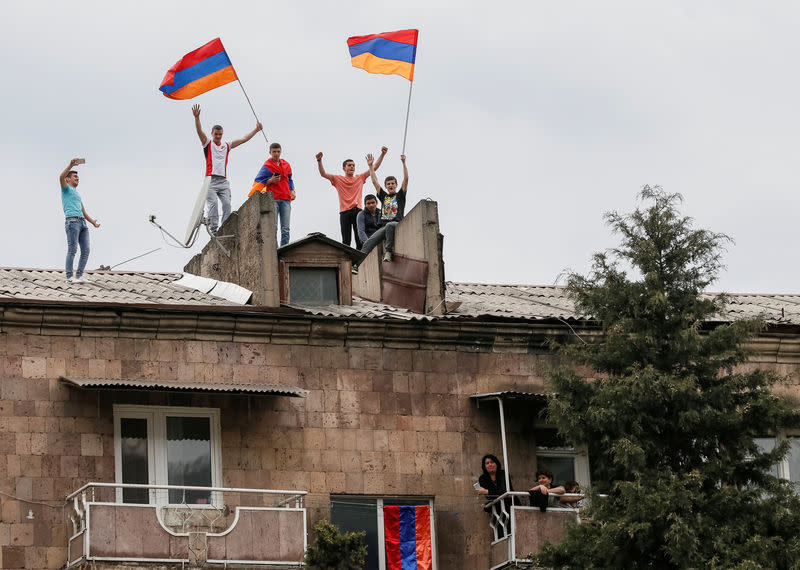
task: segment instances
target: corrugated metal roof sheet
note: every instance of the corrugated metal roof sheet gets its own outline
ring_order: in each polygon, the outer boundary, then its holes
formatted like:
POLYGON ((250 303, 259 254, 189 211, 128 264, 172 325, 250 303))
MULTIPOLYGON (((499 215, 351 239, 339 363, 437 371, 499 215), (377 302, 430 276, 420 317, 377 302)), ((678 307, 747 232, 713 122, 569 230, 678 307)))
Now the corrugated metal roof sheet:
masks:
POLYGON ((336 305, 314 306, 287 305, 293 308, 316 316, 335 317, 351 317, 408 320, 433 320, 434 317, 427 316, 415 313, 407 309, 370 301, 358 298, 353 298, 353 305, 336 305))
POLYGON ((0 268, 0 298, 7 298, 48 301, 117 303, 126 304, 163 304, 213 306, 231 306, 240 304, 212 294, 201 291, 175 283, 184 275, 178 273, 127 272, 113 271, 88 271, 85 275, 90 281, 86 283, 66 283, 65 270, 0 268))
POLYGON ((173 285, 186 287, 192 289, 220 298, 225 299, 239 305, 243 305, 248 303, 252 296, 251 291, 234 283, 226 282, 199 276, 188 273, 184 273, 181 278, 173 282, 173 285))
POLYGON ((480 401, 493 400, 499 398, 504 400, 515 399, 521 399, 545 402, 549 394, 543 393, 534 393, 510 390, 490 393, 476 394, 471 395, 469 398, 480 401))
POLYGON ((152 390, 198 392, 214 392, 236 394, 267 394, 297 397, 307 397, 308 391, 299 387, 270 384, 216 383, 159 381, 128 379, 101 379, 71 378, 61 376, 60 380, 64 383, 78 388, 95 390, 104 389, 152 390))

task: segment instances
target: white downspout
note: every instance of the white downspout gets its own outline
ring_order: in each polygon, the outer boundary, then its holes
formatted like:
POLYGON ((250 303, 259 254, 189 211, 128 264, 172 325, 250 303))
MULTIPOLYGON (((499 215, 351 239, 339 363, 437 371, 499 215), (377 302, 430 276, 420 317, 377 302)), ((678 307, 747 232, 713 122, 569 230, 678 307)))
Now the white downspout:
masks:
POLYGON ((505 479, 505 487, 507 492, 510 491, 510 470, 508 460, 507 451, 506 436, 505 423, 503 402, 501 398, 497 397, 500 415, 501 431, 502 449, 505 479))

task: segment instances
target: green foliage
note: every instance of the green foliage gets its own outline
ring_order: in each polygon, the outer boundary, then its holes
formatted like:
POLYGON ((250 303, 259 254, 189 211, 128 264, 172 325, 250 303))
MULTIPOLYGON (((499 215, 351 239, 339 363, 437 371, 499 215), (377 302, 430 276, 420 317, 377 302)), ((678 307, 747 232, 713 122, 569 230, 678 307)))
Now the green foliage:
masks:
POLYGON ((314 527, 315 538, 313 543, 308 546, 305 557, 305 563, 311 568, 322 570, 361 570, 364 566, 367 553, 367 548, 364 541, 365 532, 350 532, 342 533, 335 525, 325 520, 320 520, 314 527))
POLYGON ((774 478, 768 471, 788 451, 785 443, 769 453, 760 451, 753 438, 798 425, 798 415, 791 405, 769 390, 778 378, 763 370, 744 371, 741 366, 749 356, 744 344, 765 327, 762 321, 719 322, 727 298, 701 294, 717 277, 726 236, 694 228, 692 220, 678 213, 681 196, 646 186, 640 196, 649 205, 626 215, 608 213, 605 220, 621 238, 620 246, 608 252, 596 254, 589 275, 570 275, 567 287, 579 311, 601 322, 604 335, 596 342, 561 349, 567 363, 589 366, 601 374, 594 382, 583 379, 570 366, 560 369, 551 376, 556 396, 548 404, 548 415, 569 442, 587 445, 592 464, 593 482, 590 515, 595 522, 572 526, 563 544, 545 547, 536 562, 547 567, 595 568, 800 568, 800 502, 791 483, 774 478), (609 494, 605 499, 596 498, 597 493, 609 494))

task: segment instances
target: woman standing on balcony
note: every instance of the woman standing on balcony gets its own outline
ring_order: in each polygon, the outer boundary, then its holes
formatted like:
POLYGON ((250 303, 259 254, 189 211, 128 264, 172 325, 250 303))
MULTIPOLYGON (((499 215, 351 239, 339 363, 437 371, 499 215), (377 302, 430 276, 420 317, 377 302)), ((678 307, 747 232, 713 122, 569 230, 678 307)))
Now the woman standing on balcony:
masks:
MULTIPOLYGON (((477 494, 487 496, 486 501, 490 502, 498 497, 507 491, 505 487, 505 473, 498 458, 491 454, 487 454, 482 459, 482 473, 478 480, 479 487, 475 489, 477 494)), ((509 490, 513 490, 513 486, 509 490)))
MULTIPOLYGON (((475 488, 477 495, 486 495, 486 504, 483 509, 497 519, 497 538, 502 538, 505 534, 504 527, 508 523, 510 508, 513 502, 509 499, 490 505, 490 503, 506 492, 505 473, 498 458, 490 453, 482 457, 482 471, 475 488)), ((509 476, 509 491, 513 491, 513 486, 510 482, 509 476)))

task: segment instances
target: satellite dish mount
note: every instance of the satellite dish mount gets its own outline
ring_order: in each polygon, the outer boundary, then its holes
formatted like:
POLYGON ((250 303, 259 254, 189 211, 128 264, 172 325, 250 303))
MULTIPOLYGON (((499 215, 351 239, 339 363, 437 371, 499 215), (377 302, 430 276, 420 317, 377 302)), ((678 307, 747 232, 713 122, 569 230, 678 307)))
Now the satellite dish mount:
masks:
POLYGON ((199 234, 200 225, 204 226, 210 238, 224 252, 226 256, 230 257, 230 251, 221 244, 220 238, 234 237, 230 235, 219 236, 211 232, 208 225, 208 218, 203 215, 205 202, 211 179, 211 176, 206 176, 196 199, 186 232, 184 240, 180 240, 156 222, 156 215, 150 215, 149 221, 165 235, 169 237, 177 246, 188 249, 193 246, 199 234))

